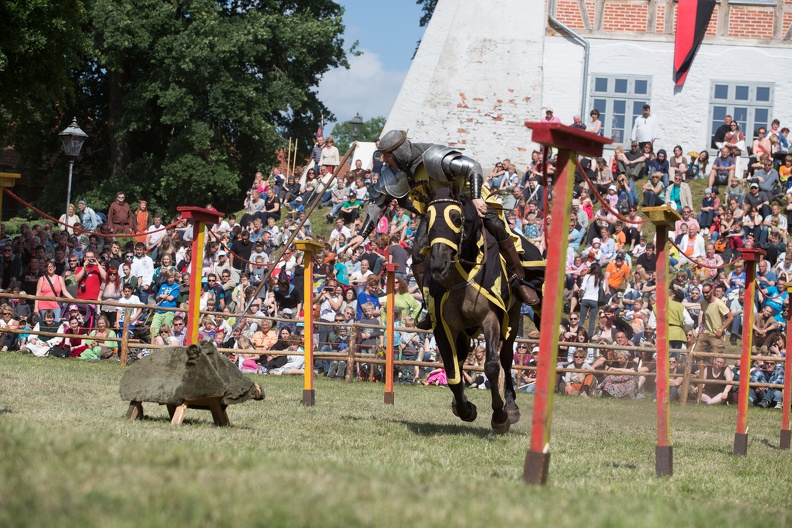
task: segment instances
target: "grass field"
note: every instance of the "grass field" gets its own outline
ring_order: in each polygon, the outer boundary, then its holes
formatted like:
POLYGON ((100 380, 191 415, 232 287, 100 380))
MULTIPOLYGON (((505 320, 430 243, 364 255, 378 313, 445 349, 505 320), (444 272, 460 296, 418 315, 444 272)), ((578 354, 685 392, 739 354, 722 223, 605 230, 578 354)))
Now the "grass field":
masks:
POLYGON ((532 397, 518 395, 524 418, 503 437, 489 433, 488 391, 471 391, 470 397, 479 407, 479 420, 465 425, 450 414, 448 389, 421 386, 397 387, 395 406, 384 406, 382 384, 345 384, 318 378, 315 408, 301 406, 302 379, 256 376, 266 390, 266 400, 229 407, 232 428, 214 428, 207 411, 189 411, 183 427, 170 426, 165 409, 149 403, 145 422, 125 421, 126 404, 118 398, 118 383, 124 369, 116 364, 32 358, 12 353, 0 356, 0 526, 514 526, 713 526, 792 526, 792 453, 777 450, 781 413, 773 410, 751 410, 749 456, 740 458, 731 456, 736 407, 674 407, 672 418, 675 476, 659 480, 654 473, 655 417, 651 401, 556 399, 550 479, 546 488, 527 487, 520 479, 529 438, 532 397))

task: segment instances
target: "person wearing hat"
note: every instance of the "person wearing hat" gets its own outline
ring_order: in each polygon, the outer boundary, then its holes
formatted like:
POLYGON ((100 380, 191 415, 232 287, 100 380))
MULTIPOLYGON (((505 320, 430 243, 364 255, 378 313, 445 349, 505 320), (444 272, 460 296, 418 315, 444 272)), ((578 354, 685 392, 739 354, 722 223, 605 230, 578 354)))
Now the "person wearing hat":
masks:
POLYGON ((554 112, 553 108, 548 106, 545 110, 545 116, 539 120, 544 123, 562 123, 559 117, 554 116, 554 112))
POLYGON ((343 219, 345 224, 352 224, 357 217, 362 206, 362 202, 358 199, 357 194, 354 190, 350 190, 346 200, 342 205, 338 213, 339 218, 343 219))
POLYGON ((86 205, 85 200, 79 200, 78 205, 80 222, 85 230, 90 231, 96 231, 100 224, 99 220, 94 210, 86 205))
MULTIPOLYGON (((528 283, 521 259, 520 252, 529 260, 542 260, 539 250, 516 233, 509 231, 499 204, 487 203, 489 192, 483 188, 483 174, 480 164, 453 148, 425 143, 414 143, 409 140, 405 131, 391 130, 382 136, 379 147, 385 163, 378 180, 369 190, 372 201, 367 207, 365 219, 359 234, 352 239, 347 247, 353 249, 362 243, 375 228, 379 219, 392 200, 396 199, 401 207, 421 214, 421 221, 417 229, 413 252, 412 270, 419 285, 423 285, 425 257, 421 252, 428 244, 427 235, 427 224, 423 214, 426 210, 426 197, 422 189, 423 185, 442 187, 447 187, 451 181, 456 181, 461 189, 465 189, 489 233, 493 235, 508 266, 511 286, 525 304, 534 305, 540 303, 537 291, 541 291, 543 277, 538 272, 528 283)), ((421 326, 425 326, 427 321, 423 320, 421 326)))
POLYGON ((755 182, 750 183, 749 193, 744 196, 744 203, 753 207, 760 212, 760 213, 764 219, 771 214, 770 202, 771 198, 768 194, 760 189, 759 183, 754 181, 755 182))

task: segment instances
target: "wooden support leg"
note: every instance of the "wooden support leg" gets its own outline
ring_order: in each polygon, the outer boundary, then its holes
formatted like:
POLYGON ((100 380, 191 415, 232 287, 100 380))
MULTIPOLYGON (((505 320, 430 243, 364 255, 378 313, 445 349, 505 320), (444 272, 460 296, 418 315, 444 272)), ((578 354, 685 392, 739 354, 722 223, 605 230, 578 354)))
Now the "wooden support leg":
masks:
POLYGON ((142 402, 132 401, 130 404, 127 414, 127 418, 131 420, 135 420, 144 418, 144 414, 142 404, 142 402))
POLYGON ((220 426, 228 426, 229 424, 228 418, 226 413, 221 404, 219 398, 211 398, 207 403, 213 417, 215 425, 220 426))
POLYGON ((182 425, 186 412, 188 408, 187 403, 183 403, 176 408, 171 420, 172 425, 182 425))

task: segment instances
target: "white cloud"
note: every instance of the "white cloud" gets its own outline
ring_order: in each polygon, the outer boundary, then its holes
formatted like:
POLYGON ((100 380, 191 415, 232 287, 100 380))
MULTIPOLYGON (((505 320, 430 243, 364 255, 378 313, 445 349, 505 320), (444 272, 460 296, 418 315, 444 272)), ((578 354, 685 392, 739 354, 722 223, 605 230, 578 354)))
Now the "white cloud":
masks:
MULTIPOLYGON (((387 117, 395 101, 408 71, 390 71, 385 69, 378 54, 362 49, 363 55, 349 58, 350 69, 337 68, 325 74, 318 87, 319 97, 334 114, 339 122, 344 122, 354 117, 358 111, 364 120, 379 116, 387 117)), ((325 126, 325 133, 329 134, 330 126, 325 126)))

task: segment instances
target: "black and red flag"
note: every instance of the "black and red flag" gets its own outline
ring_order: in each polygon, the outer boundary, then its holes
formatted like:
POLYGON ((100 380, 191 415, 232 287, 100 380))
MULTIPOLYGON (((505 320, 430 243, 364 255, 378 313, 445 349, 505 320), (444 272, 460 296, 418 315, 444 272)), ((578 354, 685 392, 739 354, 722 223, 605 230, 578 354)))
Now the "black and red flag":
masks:
POLYGON ((715 0, 679 0, 678 5, 674 60, 674 80, 677 87, 683 85, 699 47, 704 37, 715 6, 715 0))

